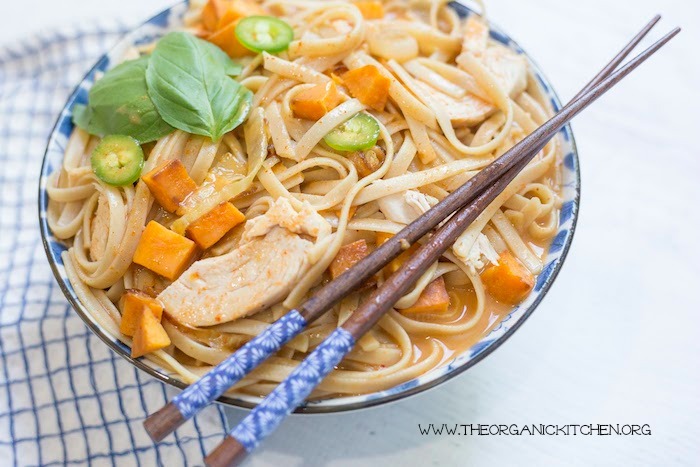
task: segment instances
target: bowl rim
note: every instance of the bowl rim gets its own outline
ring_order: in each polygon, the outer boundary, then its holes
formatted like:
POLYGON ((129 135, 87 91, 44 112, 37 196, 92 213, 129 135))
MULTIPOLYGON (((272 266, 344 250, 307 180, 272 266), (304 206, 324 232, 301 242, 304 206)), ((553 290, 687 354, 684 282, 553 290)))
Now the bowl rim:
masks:
MULTIPOLYGON (((295 410, 295 414, 326 414, 360 410, 398 401, 434 388, 460 375, 490 355, 510 338, 534 312, 548 293, 562 269, 575 236, 579 215, 581 195, 581 173, 578 146, 570 123, 559 131, 567 134, 573 160, 573 195, 571 199, 571 224, 560 254, 554 261, 554 267, 525 311, 503 334, 497 337, 472 357, 438 377, 394 393, 371 397, 384 391, 324 400, 336 402, 331 404, 305 404, 295 410)), ((40 171, 38 189, 38 217, 42 244, 53 274, 61 290, 73 309, 92 332, 113 351, 134 366, 160 381, 182 390, 188 386, 185 382, 160 372, 141 358, 135 359, 130 356, 128 347, 106 332, 94 321, 60 272, 50 241, 51 234, 46 216, 48 201, 48 194, 44 183, 49 167, 49 152, 57 131, 66 117, 70 107, 74 104, 84 82, 97 71, 113 51, 119 48, 131 34, 158 20, 162 16, 170 14, 175 8, 188 4, 189 0, 184 0, 163 10, 121 35, 114 45, 99 57, 76 85, 63 106, 48 136, 40 171)), ((498 34, 527 59, 556 112, 562 106, 560 98, 549 80, 529 53, 499 27, 489 19, 488 23, 493 36, 494 32, 498 34)), ((223 405, 243 409, 253 409, 258 402, 237 397, 222 395, 216 402, 223 405)), ((473 9, 457 1, 448 4, 462 16, 474 13, 473 9)), ((506 321, 518 308, 514 308, 501 322, 506 321)), ((397 388, 407 383, 400 383, 397 388)))

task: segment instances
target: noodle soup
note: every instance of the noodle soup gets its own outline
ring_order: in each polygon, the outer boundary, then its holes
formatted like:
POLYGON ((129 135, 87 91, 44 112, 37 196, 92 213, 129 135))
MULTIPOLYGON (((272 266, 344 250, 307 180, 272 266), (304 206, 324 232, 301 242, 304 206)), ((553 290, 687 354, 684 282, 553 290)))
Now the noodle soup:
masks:
MULTIPOLYGON (((464 20, 442 2, 229 2, 190 4, 184 33, 127 52, 121 73, 144 78, 144 95, 153 101, 148 128, 132 117, 125 125, 103 117, 104 105, 95 86, 67 146, 62 168, 49 179, 48 223, 54 235, 69 246, 63 257, 66 273, 81 302, 103 328, 132 348, 133 355, 146 357, 191 383, 274 321, 447 195, 545 121, 552 111, 525 59, 489 39, 488 25, 476 15, 464 20), (195 92, 185 96, 190 109, 175 108, 158 90, 174 83, 157 68, 169 58, 167 44, 215 57, 226 98, 205 103, 222 118, 207 127, 188 117, 201 100, 195 92), (226 99, 229 115, 216 107, 226 99), (224 62, 209 46, 228 56, 224 62)), ((554 139, 434 266, 319 387, 314 399, 382 391, 431 371, 481 340, 530 292, 560 223, 561 143, 554 139)), ((401 257, 308 328, 231 391, 255 396, 266 394, 357 307, 401 262, 401 257)), ((96 83, 119 79, 112 71, 96 83)))

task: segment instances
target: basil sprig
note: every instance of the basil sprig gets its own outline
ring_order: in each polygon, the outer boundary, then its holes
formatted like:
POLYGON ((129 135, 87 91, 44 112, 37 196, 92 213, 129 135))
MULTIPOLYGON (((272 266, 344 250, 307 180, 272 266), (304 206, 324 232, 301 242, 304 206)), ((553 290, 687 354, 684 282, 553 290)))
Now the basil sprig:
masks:
POLYGON ((245 121, 252 106, 252 93, 230 77, 240 74, 242 67, 232 61, 221 49, 210 43, 186 33, 176 32, 167 35, 159 41, 152 55, 123 63, 106 73, 91 89, 87 106, 76 105, 73 111, 73 120, 75 124, 92 134, 103 136, 111 134, 129 135, 142 143, 156 140, 170 133, 176 128, 190 133, 207 136, 216 141, 245 121))
POLYGON ((76 125, 95 135, 104 136, 115 134, 131 136, 142 144, 156 140, 172 132, 175 129, 163 120, 149 96, 145 76, 149 60, 147 56, 122 63, 108 72, 94 84, 89 93, 88 106, 76 105, 73 111, 73 120, 76 125))
POLYGON ((159 41, 151 57, 151 62, 146 73, 146 78, 150 96, 163 119, 171 125, 186 132, 210 137, 214 141, 218 140, 226 133, 240 125, 246 118, 252 105, 252 93, 229 76, 230 72, 230 60, 224 52, 214 45, 186 33, 170 33, 159 41))

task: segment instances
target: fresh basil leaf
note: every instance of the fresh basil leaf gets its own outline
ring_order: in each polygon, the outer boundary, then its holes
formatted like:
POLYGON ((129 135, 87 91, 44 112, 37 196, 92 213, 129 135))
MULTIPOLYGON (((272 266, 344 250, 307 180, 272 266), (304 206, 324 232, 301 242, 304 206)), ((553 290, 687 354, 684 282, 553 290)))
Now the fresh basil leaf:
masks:
POLYGON ((130 136, 142 143, 156 140, 174 131, 159 114, 149 96, 145 77, 150 58, 146 56, 135 60, 124 62, 106 73, 102 78, 96 81, 89 93, 88 107, 85 111, 79 110, 77 123, 82 127, 88 118, 87 130, 92 134, 103 136, 113 134, 117 134, 130 136))
POLYGON ((90 120, 92 117, 90 109, 85 105, 81 104, 77 104, 73 106, 72 115, 72 120, 75 126, 87 131, 89 126, 90 120))
MULTIPOLYGON (((223 64, 224 65, 225 73, 229 76, 239 76, 243 69, 243 67, 241 64, 234 62, 224 53, 226 60, 223 64)), ((217 49, 222 50, 213 44, 206 42, 208 44, 217 49)))
POLYGON ((175 128, 191 133, 210 137, 213 141, 218 141, 224 134, 236 128, 245 120, 252 106, 252 93, 228 75, 235 69, 233 63, 223 51, 214 45, 183 32, 175 32, 167 35, 159 41, 152 55, 146 74, 149 95, 164 120, 175 128))

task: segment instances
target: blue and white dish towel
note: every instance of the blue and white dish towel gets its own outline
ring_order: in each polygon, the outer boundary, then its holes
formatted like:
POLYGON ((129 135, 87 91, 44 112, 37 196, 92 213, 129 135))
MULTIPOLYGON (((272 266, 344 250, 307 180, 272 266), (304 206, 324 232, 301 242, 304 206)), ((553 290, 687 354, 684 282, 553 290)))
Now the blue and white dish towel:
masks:
POLYGON ((141 426, 144 417, 162 406, 175 392, 121 359, 89 331, 67 302, 53 277, 42 247, 38 226, 37 209, 38 176, 48 135, 65 101, 87 70, 127 29, 116 23, 45 33, 0 50, 0 466, 99 465, 137 466, 168 465, 200 465, 204 455, 223 438, 225 417, 222 408, 211 407, 156 447, 141 426))

